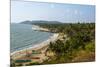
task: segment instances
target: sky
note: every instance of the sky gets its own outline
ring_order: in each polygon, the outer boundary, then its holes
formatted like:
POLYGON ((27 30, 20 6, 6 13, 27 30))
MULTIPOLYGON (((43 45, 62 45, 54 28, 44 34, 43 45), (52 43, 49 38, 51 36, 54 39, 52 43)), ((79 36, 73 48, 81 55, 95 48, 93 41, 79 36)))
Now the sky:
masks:
POLYGON ((33 20, 39 20, 54 21, 58 21, 68 23, 66 22, 71 22, 75 23, 73 22, 79 22, 77 21, 82 22, 95 22, 95 6, 93 5, 86 5, 72 4, 68 4, 52 3, 36 2, 34 2, 30 1, 32 2, 24 1, 11 1, 11 22, 16 23, 17 23, 28 20, 32 21, 33 20))

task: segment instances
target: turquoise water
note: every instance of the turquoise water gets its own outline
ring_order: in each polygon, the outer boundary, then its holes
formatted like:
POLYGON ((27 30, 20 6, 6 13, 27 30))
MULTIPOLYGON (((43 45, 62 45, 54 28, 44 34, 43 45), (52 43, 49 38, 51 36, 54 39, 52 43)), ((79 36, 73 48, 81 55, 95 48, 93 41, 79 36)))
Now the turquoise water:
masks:
POLYGON ((51 36, 54 34, 46 32, 36 31, 32 30, 32 25, 24 24, 11 23, 10 30, 10 48, 11 52, 18 51, 16 50, 21 50, 29 47, 33 45, 35 45, 42 42, 46 40, 51 36))

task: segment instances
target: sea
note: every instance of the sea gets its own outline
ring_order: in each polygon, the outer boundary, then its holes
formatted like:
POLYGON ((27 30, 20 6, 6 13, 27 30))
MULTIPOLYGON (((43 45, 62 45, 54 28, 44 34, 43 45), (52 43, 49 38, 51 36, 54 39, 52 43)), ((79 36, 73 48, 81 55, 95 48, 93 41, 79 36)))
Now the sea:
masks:
POLYGON ((33 30, 32 27, 33 25, 26 24, 12 23, 10 25, 10 52, 13 53, 13 52, 25 49, 29 48, 29 47, 37 45, 39 43, 41 43, 46 40, 50 38, 53 34, 54 33, 39 31, 33 30))

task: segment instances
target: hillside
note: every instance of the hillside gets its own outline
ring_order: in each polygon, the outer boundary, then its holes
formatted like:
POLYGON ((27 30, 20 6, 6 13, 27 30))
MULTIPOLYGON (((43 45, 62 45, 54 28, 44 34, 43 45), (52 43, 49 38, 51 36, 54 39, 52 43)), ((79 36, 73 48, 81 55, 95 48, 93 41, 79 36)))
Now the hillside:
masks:
POLYGON ((51 21, 39 20, 31 21, 27 20, 19 23, 24 24, 39 24, 43 23, 50 24, 60 24, 62 22, 55 21, 51 21))

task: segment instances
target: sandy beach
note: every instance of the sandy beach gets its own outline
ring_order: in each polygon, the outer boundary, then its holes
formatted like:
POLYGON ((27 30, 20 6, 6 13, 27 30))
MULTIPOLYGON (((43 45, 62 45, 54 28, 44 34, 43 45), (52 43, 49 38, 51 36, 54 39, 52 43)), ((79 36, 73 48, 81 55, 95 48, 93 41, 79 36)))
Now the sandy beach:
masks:
MULTIPOLYGON (((26 51, 27 52, 31 54, 32 52, 32 50, 39 51, 43 52, 39 55, 36 55, 37 56, 38 56, 42 59, 46 58, 44 56, 44 52, 45 52, 47 48, 49 43, 52 42, 53 42, 58 39, 58 35, 60 35, 58 33, 54 33, 53 36, 52 36, 48 39, 47 40, 42 42, 43 43, 36 44, 36 46, 32 46, 28 48, 22 50, 16 51, 12 53, 11 54, 11 58, 16 59, 18 59, 26 55, 26 51)), ((39 61, 40 61, 40 60, 39 59, 39 61)), ((34 56, 35 56, 35 55, 34 55, 34 56)))

